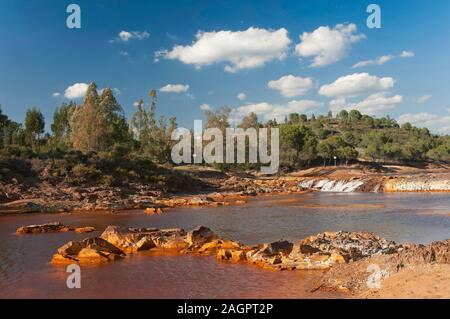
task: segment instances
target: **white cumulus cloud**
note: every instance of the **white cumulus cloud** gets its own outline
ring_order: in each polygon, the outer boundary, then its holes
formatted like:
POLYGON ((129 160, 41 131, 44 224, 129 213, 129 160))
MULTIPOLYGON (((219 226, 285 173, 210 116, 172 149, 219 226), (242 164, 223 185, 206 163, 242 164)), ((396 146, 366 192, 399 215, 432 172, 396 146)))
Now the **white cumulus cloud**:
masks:
POLYGON ((189 85, 177 84, 168 84, 160 88, 160 91, 166 93, 183 93, 188 91, 189 89, 189 85))
POLYGON ((400 95, 389 96, 385 93, 376 93, 369 96, 365 99, 361 101, 357 102, 349 102, 344 98, 340 98, 330 101, 330 110, 335 114, 339 113, 342 110, 357 110, 364 114, 373 115, 385 115, 387 111, 394 108, 403 101, 403 97, 400 95))
POLYGON ((332 83, 321 86, 319 90, 319 94, 330 97, 348 97, 377 92, 387 90, 393 87, 395 83, 394 79, 390 77, 381 77, 373 76, 367 73, 355 73, 350 75, 340 77, 332 83))
POLYGON ((429 113, 424 112, 420 113, 410 113, 399 115, 398 122, 402 124, 408 122, 415 126, 420 127, 425 127, 429 129, 434 133, 445 134, 450 134, 450 115, 442 116, 429 113))
POLYGON ((249 69, 261 67, 271 60, 277 59, 281 60, 287 56, 288 47, 291 42, 286 29, 271 30, 260 28, 251 27, 243 31, 231 31, 227 30, 207 32, 199 31, 196 36, 196 40, 190 45, 183 46, 178 44, 169 51, 166 50, 155 52, 155 61, 157 62, 161 56, 167 59, 178 60, 186 64, 191 64, 198 68, 217 63, 226 63, 225 71, 230 72, 235 72, 242 69, 249 69))
POLYGON ((277 90, 282 96, 287 97, 293 97, 303 95, 307 93, 313 86, 313 82, 311 78, 304 78, 296 76, 291 75, 287 75, 282 77, 277 80, 273 80, 268 82, 268 86, 269 88, 277 90))
POLYGON ((275 119, 280 122, 284 121, 285 117, 291 113, 305 113, 310 112, 316 110, 324 104, 316 101, 310 100, 293 100, 285 104, 272 104, 265 102, 258 103, 252 104, 248 104, 240 106, 232 110, 230 117, 231 123, 238 123, 246 116, 253 112, 253 113, 257 114, 259 119, 266 121, 270 120, 275 119))
POLYGON ((84 97, 88 88, 89 84, 85 83, 75 83, 67 88, 64 92, 64 97, 66 97, 68 99, 76 99, 84 97))
POLYGON ((365 35, 357 33, 357 26, 353 24, 339 24, 332 28, 328 26, 321 26, 312 32, 304 32, 300 37, 300 43, 296 45, 295 50, 296 54, 301 57, 314 58, 311 67, 319 67, 335 63, 345 57, 350 49, 352 43, 355 43, 365 38, 365 35))

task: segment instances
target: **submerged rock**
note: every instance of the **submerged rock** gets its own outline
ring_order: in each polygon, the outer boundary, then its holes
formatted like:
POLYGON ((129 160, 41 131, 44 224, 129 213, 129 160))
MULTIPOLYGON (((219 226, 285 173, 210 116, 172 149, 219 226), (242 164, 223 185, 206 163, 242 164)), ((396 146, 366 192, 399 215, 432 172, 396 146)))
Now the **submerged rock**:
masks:
POLYGON ((71 228, 58 222, 52 222, 54 223, 49 223, 38 225, 33 225, 23 226, 16 229, 16 233, 19 234, 41 233, 60 232, 67 232, 71 230, 71 228))

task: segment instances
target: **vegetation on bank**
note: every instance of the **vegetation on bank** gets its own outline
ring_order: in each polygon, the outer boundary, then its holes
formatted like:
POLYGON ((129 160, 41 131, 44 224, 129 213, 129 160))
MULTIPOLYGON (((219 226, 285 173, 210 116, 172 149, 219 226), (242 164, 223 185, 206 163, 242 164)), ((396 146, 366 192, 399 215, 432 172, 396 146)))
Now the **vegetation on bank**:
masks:
MULTIPOLYGON (((18 174, 24 177, 37 176, 52 183, 65 182, 71 184, 98 183, 111 186, 136 180, 147 182, 165 182, 168 170, 163 168, 171 165, 170 151, 175 142, 171 140, 171 134, 177 126, 175 117, 155 117, 157 95, 155 90, 149 92, 150 101, 148 109, 142 99, 135 103, 136 111, 128 122, 120 105, 109 87, 99 92, 93 82, 89 87, 82 105, 72 102, 64 103, 54 111, 50 134, 45 131, 45 119, 39 109, 34 107, 27 110, 24 124, 13 122, 0 110, 0 179, 9 179, 18 174)), ((257 115, 253 113, 242 119, 238 127, 247 128, 276 127, 280 128, 280 166, 293 169, 319 165, 334 165, 335 161, 342 165, 358 159, 376 162, 410 163, 420 161, 450 162, 450 137, 431 134, 427 128, 417 128, 408 123, 401 125, 389 117, 377 118, 362 114, 356 110, 318 116, 293 113, 288 115, 281 124, 273 120, 263 123, 258 120, 257 115)), ((230 124, 230 108, 223 107, 215 111, 206 111, 206 127, 217 127, 224 131, 230 124)), ((246 169, 257 168, 249 164, 217 164, 222 169, 246 169)))

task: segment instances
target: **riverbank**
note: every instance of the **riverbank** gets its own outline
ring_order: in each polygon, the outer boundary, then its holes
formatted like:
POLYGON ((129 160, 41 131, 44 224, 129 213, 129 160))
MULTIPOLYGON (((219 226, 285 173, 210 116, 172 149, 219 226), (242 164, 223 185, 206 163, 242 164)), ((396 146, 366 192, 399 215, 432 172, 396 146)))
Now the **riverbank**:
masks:
POLYGON ((402 249, 391 255, 376 255, 344 265, 337 265, 327 273, 315 284, 317 289, 342 291, 347 293, 349 298, 450 298, 450 278, 449 274, 450 266, 450 239, 434 242, 428 245, 403 244, 402 249))
POLYGON ((132 209, 163 209, 158 212, 169 208, 183 206, 212 206, 236 204, 244 204, 247 197, 265 194, 293 194, 308 191, 343 192, 450 192, 450 167, 443 165, 430 165, 423 167, 389 166, 357 165, 346 167, 319 167, 278 176, 264 177, 254 172, 244 173, 225 173, 211 168, 197 167, 176 167, 174 171, 190 183, 184 188, 182 184, 177 186, 177 192, 170 192, 159 184, 134 182, 119 186, 87 185, 74 186, 62 183, 55 185, 48 182, 26 182, 13 179, 9 182, 0 182, 0 214, 40 212, 101 211, 112 211, 132 209))
MULTIPOLYGON (((157 228, 127 228, 115 226, 108 226, 99 237, 92 237, 77 241, 71 241, 58 248, 51 261, 55 265, 78 263, 83 266, 91 266, 119 261, 136 254, 151 252, 154 259, 166 255, 192 255, 215 256, 218 261, 233 264, 252 264, 267 270, 286 271, 319 271, 315 281, 309 292, 311 295, 329 293, 348 298, 450 298, 448 270, 450 266, 450 240, 437 241, 427 245, 405 243, 398 244, 367 232, 326 232, 314 235, 295 242, 283 240, 255 245, 245 245, 237 241, 222 238, 207 227, 200 226, 191 231, 187 232, 180 228, 161 229, 157 228)), ((17 232, 24 236, 36 236, 22 230, 26 229, 41 230, 32 233, 67 232, 71 227, 59 223, 20 227, 17 232)))

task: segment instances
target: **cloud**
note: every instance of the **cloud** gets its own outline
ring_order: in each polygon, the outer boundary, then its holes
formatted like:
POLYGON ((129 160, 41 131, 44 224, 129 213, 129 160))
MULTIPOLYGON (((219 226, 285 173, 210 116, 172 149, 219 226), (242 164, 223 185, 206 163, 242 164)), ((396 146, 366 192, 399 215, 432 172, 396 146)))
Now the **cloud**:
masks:
POLYGON ((421 113, 411 113, 403 114, 399 116, 398 121, 401 124, 408 122, 415 126, 420 127, 425 127, 429 129, 434 133, 445 134, 450 134, 450 115, 442 116, 429 113, 423 112, 421 113))
POLYGON ((401 95, 389 96, 385 93, 376 93, 369 96, 365 99, 359 102, 354 102, 348 103, 345 98, 340 98, 330 101, 330 109, 333 113, 337 114, 342 110, 357 110, 364 114, 373 115, 385 115, 387 111, 396 107, 399 103, 403 102, 403 98, 401 95))
POLYGON ((364 67, 368 65, 381 65, 395 58, 391 55, 385 55, 373 60, 374 59, 369 60, 361 61, 353 65, 352 68, 355 68, 364 67))
POLYGON ((64 92, 64 96, 68 99, 76 99, 84 97, 88 88, 89 84, 85 83, 75 83, 67 88, 64 92))
POLYGON ((233 123, 238 123, 246 116, 253 112, 257 114, 259 118, 265 121, 275 119, 280 122, 284 121, 285 117, 286 116, 291 113, 305 113, 310 112, 316 110, 324 104, 316 101, 310 100, 293 100, 285 104, 270 104, 265 102, 253 104, 247 104, 239 107, 232 110, 230 117, 230 121, 233 123))
POLYGON ((190 45, 183 46, 181 45, 174 46, 171 51, 163 50, 155 53, 155 61, 162 57, 173 60, 178 60, 183 63, 193 65, 198 68, 217 63, 227 63, 224 69, 228 72, 234 72, 244 69, 251 69, 261 67, 271 60, 277 59, 281 60, 287 56, 288 47, 291 42, 286 29, 270 30, 251 27, 243 31, 231 31, 227 30, 207 32, 199 31, 196 36, 196 40, 190 45))
POLYGON ((432 98, 432 95, 423 95, 419 97, 416 101, 417 103, 422 104, 428 101, 432 98))
POLYGON ((55 92, 52 94, 53 95, 51 96, 56 98, 61 96, 61 93, 57 92, 55 92))
POLYGON ((415 56, 414 52, 410 51, 403 51, 400 55, 400 57, 404 58, 413 57, 415 56))
POLYGON ((372 59, 363 61, 361 61, 353 65, 352 68, 356 68, 363 67, 370 65, 381 65, 392 60, 396 58, 396 57, 403 58, 413 57, 414 53, 410 51, 403 51, 402 53, 397 56, 393 55, 385 55, 380 57, 376 59, 372 59))
POLYGON ((388 90, 394 86, 395 80, 390 77, 384 77, 382 78, 365 73, 355 73, 350 75, 344 76, 337 79, 333 83, 321 86, 318 94, 330 97, 349 97, 381 91, 388 90))
POLYGON ((311 33, 305 32, 300 36, 300 43, 296 45, 295 50, 296 54, 301 57, 312 57, 313 61, 310 67, 319 67, 335 63, 345 57, 350 49, 352 43, 355 43, 365 38, 365 34, 357 34, 357 28, 355 24, 339 24, 332 28, 325 26, 321 26, 312 32, 311 33))
POLYGON ((208 111, 212 109, 210 105, 205 103, 200 105, 200 109, 204 111, 208 111))
POLYGON ((246 99, 247 97, 245 93, 243 92, 242 92, 237 95, 237 99, 241 100, 242 101, 246 99))
POLYGON ((277 80, 273 80, 268 82, 268 87, 272 89, 278 90, 281 95, 285 97, 293 97, 303 95, 307 93, 313 86, 313 82, 311 78, 306 78, 298 77, 291 75, 286 75, 277 80))
POLYGON ((127 31, 123 30, 119 32, 118 36, 109 41, 112 43, 117 42, 127 42, 134 39, 139 40, 149 38, 150 34, 149 32, 145 31, 139 32, 141 31, 127 31))
POLYGON ((129 53, 126 51, 120 51, 119 54, 123 56, 129 56, 129 53))
POLYGON ((168 84, 158 90, 162 91, 160 92, 169 93, 183 93, 188 91, 189 89, 189 85, 177 84, 168 84))

